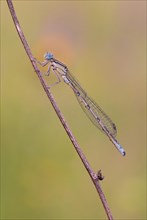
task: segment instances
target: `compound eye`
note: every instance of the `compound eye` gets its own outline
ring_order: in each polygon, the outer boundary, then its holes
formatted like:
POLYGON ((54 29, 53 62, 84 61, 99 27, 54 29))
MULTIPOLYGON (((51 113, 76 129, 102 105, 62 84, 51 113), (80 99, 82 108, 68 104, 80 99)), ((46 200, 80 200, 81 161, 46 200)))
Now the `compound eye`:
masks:
POLYGON ((47 52, 44 56, 44 57, 46 60, 50 60, 53 59, 53 54, 49 52, 47 52))

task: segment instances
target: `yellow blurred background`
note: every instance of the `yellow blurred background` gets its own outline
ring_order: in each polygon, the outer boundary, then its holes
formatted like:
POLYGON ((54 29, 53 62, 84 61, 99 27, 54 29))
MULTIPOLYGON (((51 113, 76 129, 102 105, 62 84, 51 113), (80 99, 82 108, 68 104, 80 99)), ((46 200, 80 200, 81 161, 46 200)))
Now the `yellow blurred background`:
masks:
MULTIPOLYGON (((93 169, 97 172, 100 168, 105 178, 101 184, 111 210, 115 219, 136 219, 141 220, 146 218, 146 111, 146 97, 145 93, 146 85, 146 31, 146 12, 145 1, 13 1, 16 12, 25 35, 34 56, 43 62, 43 55, 48 51, 53 53, 55 57, 67 65, 71 71, 91 97, 98 103, 116 124, 118 131, 117 138, 126 151, 126 157, 122 157, 105 135, 100 132, 87 118, 81 109, 70 87, 63 83, 53 87, 52 91, 59 106, 93 169)), ((106 215, 96 191, 92 183, 56 115, 27 57, 12 21, 6 2, 1 0, 1 138, 1 219, 107 219, 106 215)), ((53 75, 48 81, 55 80, 53 75)))

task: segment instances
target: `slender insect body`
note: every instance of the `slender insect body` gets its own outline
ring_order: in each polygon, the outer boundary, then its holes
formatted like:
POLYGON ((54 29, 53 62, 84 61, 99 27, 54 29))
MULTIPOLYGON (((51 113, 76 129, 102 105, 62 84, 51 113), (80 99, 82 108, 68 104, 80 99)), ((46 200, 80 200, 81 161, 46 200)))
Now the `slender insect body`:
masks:
POLYGON ((89 97, 88 97, 86 93, 68 69, 67 66, 53 57, 53 54, 49 53, 46 53, 44 57, 45 57, 45 61, 42 63, 38 62, 43 66, 47 65, 49 62, 48 72, 47 70, 47 75, 49 75, 51 67, 53 72, 54 72, 58 79, 58 82, 54 83, 56 84, 60 82, 60 76, 63 80, 63 81, 71 87, 80 105, 88 117, 96 127, 100 129, 101 131, 107 135, 110 140, 124 157, 125 151, 115 138, 117 132, 115 124, 112 121, 96 103, 89 97))

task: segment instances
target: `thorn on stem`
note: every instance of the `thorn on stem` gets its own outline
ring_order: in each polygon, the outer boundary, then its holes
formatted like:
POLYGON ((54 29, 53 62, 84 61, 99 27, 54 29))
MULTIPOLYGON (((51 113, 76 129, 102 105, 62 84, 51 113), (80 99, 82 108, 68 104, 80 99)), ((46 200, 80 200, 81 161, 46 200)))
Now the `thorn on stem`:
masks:
POLYGON ((100 169, 97 173, 98 180, 102 180, 101 181, 104 179, 104 175, 103 177, 102 173, 100 169))

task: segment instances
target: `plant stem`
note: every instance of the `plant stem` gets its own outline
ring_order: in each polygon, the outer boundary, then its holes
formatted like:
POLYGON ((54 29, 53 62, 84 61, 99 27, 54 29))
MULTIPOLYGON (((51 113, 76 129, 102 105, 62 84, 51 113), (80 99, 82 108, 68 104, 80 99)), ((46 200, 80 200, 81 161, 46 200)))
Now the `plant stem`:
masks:
POLYGON ((113 220, 113 218, 107 202, 104 194, 101 188, 98 176, 95 173, 91 167, 88 161, 82 151, 77 141, 72 133, 59 108, 51 92, 47 87, 39 69, 38 69, 37 65, 30 48, 27 42, 20 25, 14 9, 13 4, 11 0, 7 0, 7 2, 13 21, 19 36, 26 52, 38 77, 54 109, 64 128, 69 138, 73 144, 74 147, 82 161, 92 180, 95 186, 100 198, 104 208, 109 220, 113 220))

